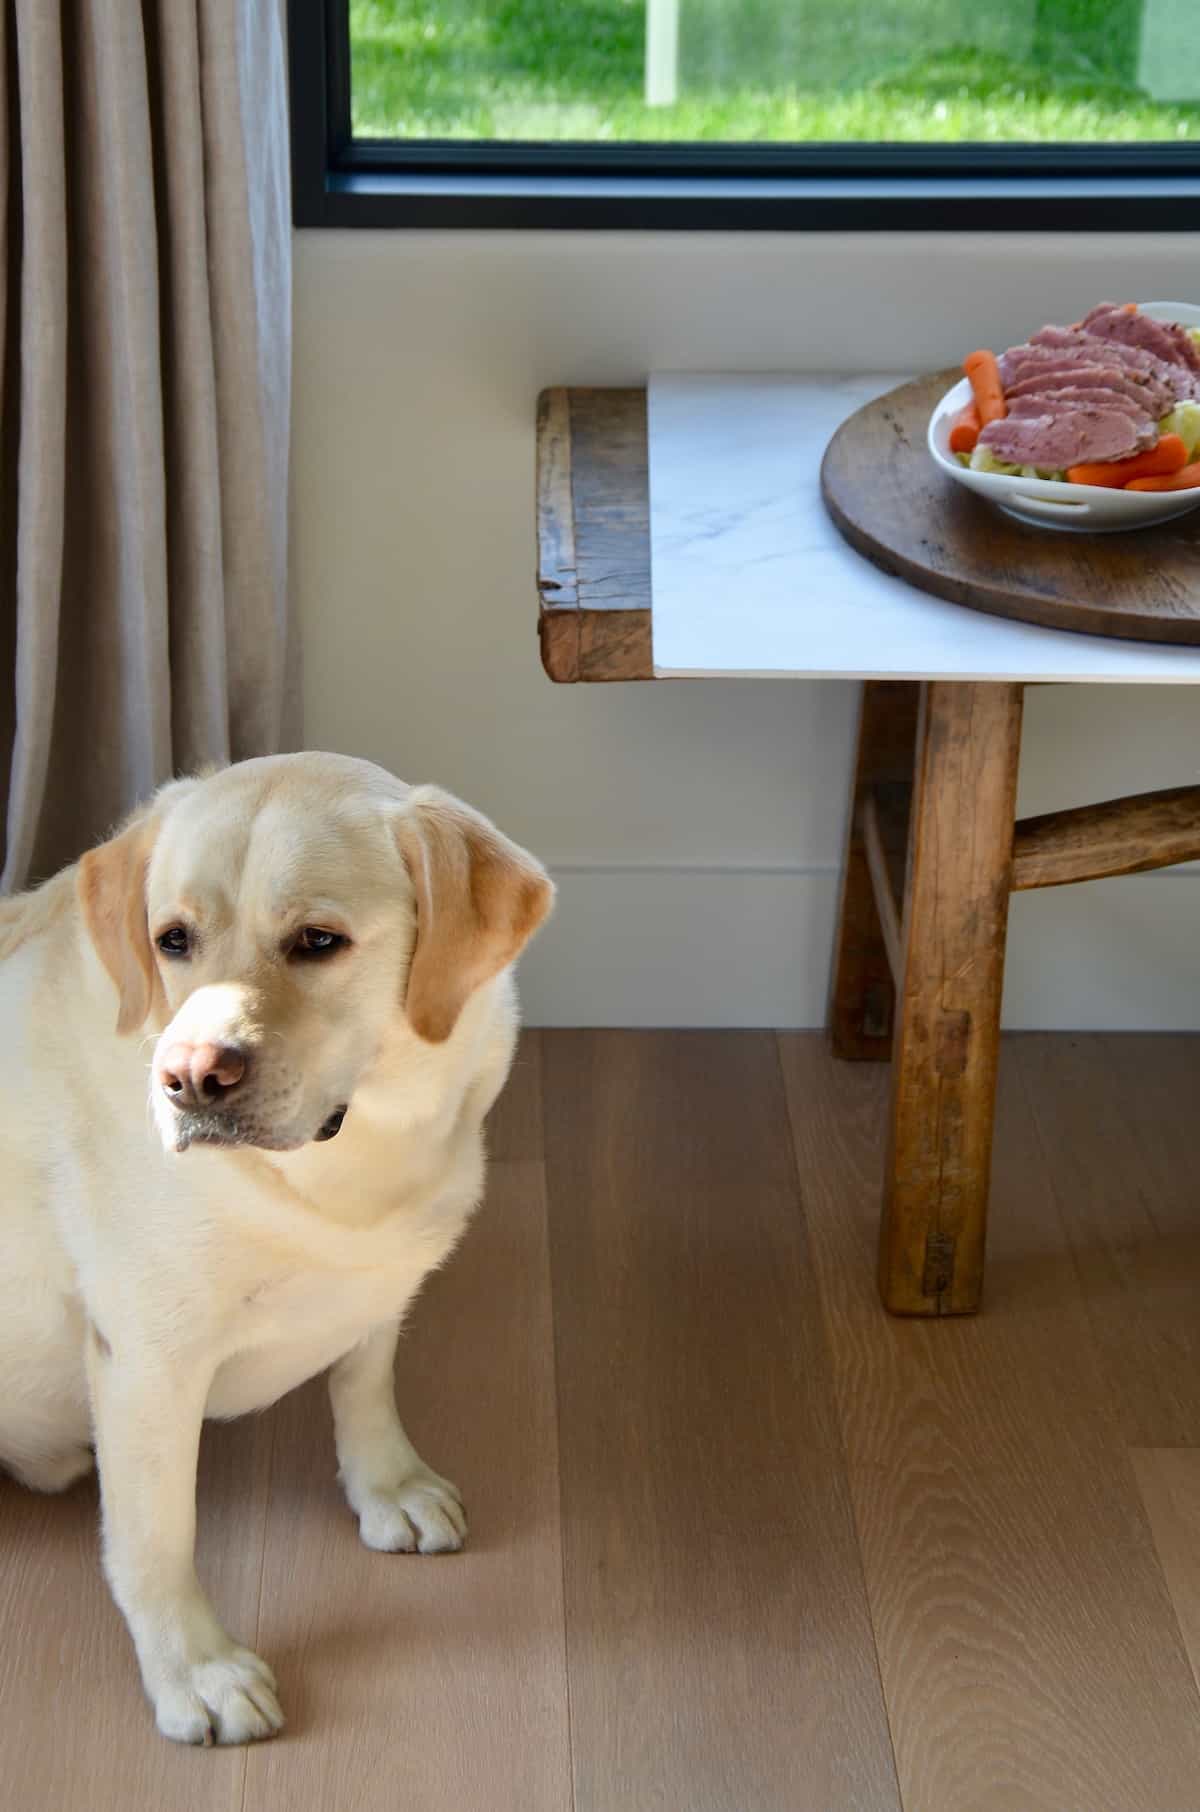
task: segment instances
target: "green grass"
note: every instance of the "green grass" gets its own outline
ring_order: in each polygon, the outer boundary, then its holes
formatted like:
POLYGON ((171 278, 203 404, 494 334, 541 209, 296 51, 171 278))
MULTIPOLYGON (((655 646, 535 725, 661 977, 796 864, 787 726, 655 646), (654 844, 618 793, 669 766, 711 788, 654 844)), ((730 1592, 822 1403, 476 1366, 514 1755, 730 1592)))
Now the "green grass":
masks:
POLYGON ((682 0, 681 99, 674 107, 648 109, 643 103, 644 0, 351 0, 353 109, 355 134, 370 137, 702 141, 1075 141, 1179 140, 1200 136, 1200 102, 1155 103, 1134 86, 1140 12, 1139 0, 995 0, 992 8, 973 0, 682 0))

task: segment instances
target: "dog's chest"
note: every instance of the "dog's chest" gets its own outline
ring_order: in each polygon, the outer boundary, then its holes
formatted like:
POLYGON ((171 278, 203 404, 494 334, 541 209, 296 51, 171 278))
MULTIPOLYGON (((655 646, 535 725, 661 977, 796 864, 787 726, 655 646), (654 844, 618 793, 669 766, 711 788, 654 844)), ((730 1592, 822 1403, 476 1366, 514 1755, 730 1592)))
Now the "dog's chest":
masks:
POLYGON ((418 1287, 423 1273, 408 1275, 386 1272, 343 1275, 307 1271, 272 1278, 250 1286, 235 1313, 231 1330, 232 1351, 217 1369, 208 1402, 208 1414, 222 1419, 261 1409, 304 1381, 327 1368, 381 1323, 399 1316, 418 1287))
POLYGON ((216 1371, 208 1403, 208 1414, 222 1419, 261 1409, 334 1363, 376 1327, 402 1315, 427 1273, 445 1258, 466 1219, 465 1208, 396 1240, 371 1242, 360 1265, 332 1267, 275 1263, 247 1276, 229 1321, 227 1355, 216 1371))
POLYGON ((222 1302, 220 1352, 208 1403, 210 1416, 226 1418, 261 1409, 334 1363, 375 1328, 402 1315, 428 1273, 444 1261, 458 1239, 482 1190, 482 1144, 476 1127, 461 1127, 453 1138, 371 1143, 369 1127, 357 1126, 336 1155, 337 1168, 288 1164, 285 1186, 296 1196, 251 1192, 239 1197, 235 1222, 238 1238, 221 1253, 214 1249, 210 1298, 222 1302))

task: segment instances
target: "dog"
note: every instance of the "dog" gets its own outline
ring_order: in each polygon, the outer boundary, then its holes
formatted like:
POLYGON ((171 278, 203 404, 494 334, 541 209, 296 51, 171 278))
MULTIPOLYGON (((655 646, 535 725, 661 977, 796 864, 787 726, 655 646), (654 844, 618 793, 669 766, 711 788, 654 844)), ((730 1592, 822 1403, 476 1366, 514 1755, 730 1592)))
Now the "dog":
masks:
POLYGON ((196 1459, 203 1419, 243 1416, 328 1369, 340 1481, 369 1548, 433 1553, 460 1548, 467 1530, 458 1490, 421 1461, 398 1420, 392 1381, 399 1323, 424 1278, 448 1257, 482 1194, 483 1123, 510 1070, 518 1026, 512 962, 551 910, 554 890, 542 866, 459 800, 433 787, 412 788, 363 760, 311 753, 249 760, 203 777, 170 782, 114 836, 36 891, 0 903, 0 1008, 11 1060, 0 1120, 0 1463, 30 1488, 57 1492, 99 1467, 105 1572, 134 1642, 145 1690, 163 1735, 186 1743, 240 1743, 273 1735, 284 1722, 270 1668, 222 1630, 194 1571, 196 1459))

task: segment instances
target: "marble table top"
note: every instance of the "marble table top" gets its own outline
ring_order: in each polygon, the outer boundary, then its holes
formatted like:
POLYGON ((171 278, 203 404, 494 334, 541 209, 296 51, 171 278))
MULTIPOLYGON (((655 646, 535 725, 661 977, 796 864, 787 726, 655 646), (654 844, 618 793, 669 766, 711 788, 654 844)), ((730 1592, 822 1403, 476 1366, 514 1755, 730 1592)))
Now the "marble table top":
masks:
POLYGON ((1200 648, 1142 643, 1056 631, 989 616, 933 597, 879 570, 845 544, 826 512, 819 491, 819 466, 828 439, 848 414, 912 374, 652 375, 647 389, 654 667, 660 677, 760 676, 1167 683, 1200 683, 1200 648))

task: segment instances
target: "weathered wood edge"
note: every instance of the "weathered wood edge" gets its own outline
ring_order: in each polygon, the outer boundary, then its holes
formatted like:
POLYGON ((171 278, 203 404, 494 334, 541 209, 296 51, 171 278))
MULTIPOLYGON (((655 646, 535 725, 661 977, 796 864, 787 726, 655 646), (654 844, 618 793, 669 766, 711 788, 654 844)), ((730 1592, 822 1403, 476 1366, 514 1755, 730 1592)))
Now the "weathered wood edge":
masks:
POLYGON ((1200 858, 1200 786, 1184 786, 1051 813, 1018 821, 1014 836, 1013 891, 1021 891, 1141 872, 1200 858))
POLYGON ((536 447, 537 489, 537 584, 539 599, 539 632, 543 665, 551 679, 569 683, 578 677, 579 631, 573 500, 571 486, 570 407, 568 390, 557 386, 543 391, 538 397, 536 447))
MULTIPOLYGON (((573 464, 571 389, 559 386, 542 391, 537 402, 537 508, 539 636, 543 669, 555 683, 641 681, 654 679, 651 610, 643 606, 591 608, 580 594, 578 536, 587 530, 576 521, 573 464)), ((646 397, 643 389, 628 391, 629 398, 646 397)))

